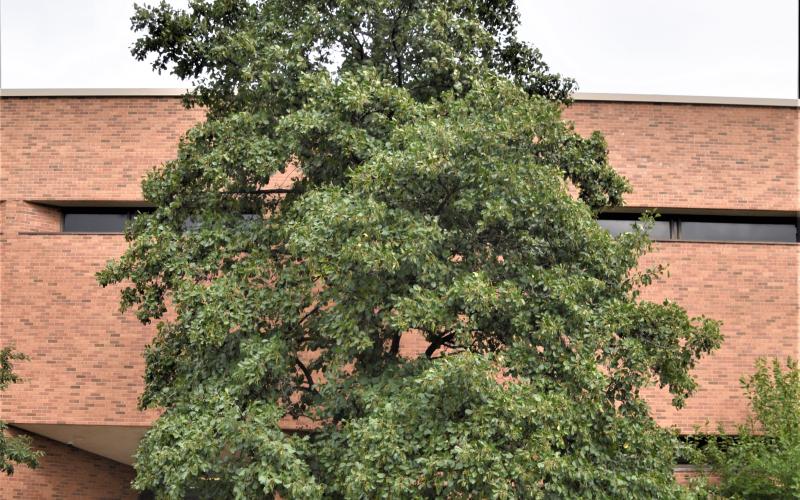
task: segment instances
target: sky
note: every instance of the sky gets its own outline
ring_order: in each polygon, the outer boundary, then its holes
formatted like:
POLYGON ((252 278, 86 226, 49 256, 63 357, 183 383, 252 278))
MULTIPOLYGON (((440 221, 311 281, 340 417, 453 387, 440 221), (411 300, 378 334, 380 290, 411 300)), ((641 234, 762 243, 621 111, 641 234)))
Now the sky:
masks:
MULTIPOLYGON (((539 47, 552 70, 576 79, 582 92, 789 98, 798 98, 798 0, 524 0, 518 0, 522 17, 519 36, 539 47)), ((5 88, 155 88, 187 86, 171 75, 154 73, 147 62, 137 62, 130 54, 130 47, 136 36, 130 29, 133 0, 0 0, 0 87, 5 88)), ((174 5, 185 5, 186 0, 170 0, 174 5)))

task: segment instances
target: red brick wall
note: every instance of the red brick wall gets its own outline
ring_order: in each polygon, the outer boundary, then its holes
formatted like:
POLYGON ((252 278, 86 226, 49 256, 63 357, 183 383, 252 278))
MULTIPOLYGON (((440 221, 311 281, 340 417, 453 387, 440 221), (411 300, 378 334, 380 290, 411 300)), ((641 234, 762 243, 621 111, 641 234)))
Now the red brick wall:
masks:
MULTIPOLYGON (((65 499, 100 500, 113 500, 136 499, 138 494, 129 486, 135 475, 131 467, 104 458, 40 436, 32 435, 34 449, 44 451, 45 455, 40 460, 40 466, 33 470, 23 466, 17 467, 13 476, 0 475, 0 500, 65 499)), ((20 433, 12 430, 11 435, 20 433)))
MULTIPOLYGON (((120 235, 56 235, 61 223, 58 211, 30 201, 140 201, 139 180, 148 169, 174 157, 180 134, 203 117, 200 110, 184 110, 177 98, 1 98, 0 103, 0 267, 0 328, 3 344, 12 341, 33 360, 19 364, 19 373, 28 380, 0 394, 0 418, 13 422, 40 423, 146 425, 155 415, 139 413, 135 405, 142 386, 142 350, 153 331, 138 324, 132 314, 119 315, 117 291, 100 289, 93 274, 126 247, 120 235)), ((664 208, 797 211, 800 207, 798 188, 798 109, 790 108, 631 103, 578 102, 565 112, 583 134, 598 129, 605 132, 614 166, 630 179, 636 191, 627 198, 629 206, 656 206, 664 208)), ((702 388, 679 413, 653 390, 654 415, 663 425, 674 425, 687 432, 707 421, 729 424, 743 420, 745 407, 738 381, 759 355, 799 356, 798 269, 800 246, 790 245, 661 242, 642 264, 666 262, 671 273, 644 294, 649 299, 673 298, 693 314, 704 314, 724 321, 725 346, 696 370, 702 388)), ((30 488, 48 488, 35 474, 56 474, 42 471, 21 473, 14 484, 30 480, 30 488)), ((88 470, 75 470, 71 474, 93 474, 88 470)), ((66 454, 55 446, 55 458, 66 454)))
POLYGON ((14 341, 16 348, 29 356, 31 361, 18 363, 18 372, 26 382, 14 385, 0 395, 2 418, 15 423, 49 423, 143 425, 149 423, 154 413, 145 414, 137 410, 137 399, 142 387, 143 360, 141 354, 153 330, 140 324, 133 314, 119 314, 119 292, 117 288, 103 289, 98 285, 94 275, 108 260, 121 254, 125 247, 124 237, 117 235, 11 234, 4 244, 2 315, 2 328, 5 338, 14 341))
POLYGON ((3 204, 8 205, 7 218, 0 219, 0 224, 8 230, 12 236, 16 229, 23 230, 29 232, 50 232, 59 231, 61 226, 61 213, 57 208, 40 205, 17 200, 12 200, 3 204))
POLYGON ((625 199, 630 206, 751 210, 800 210, 800 197, 798 193, 798 117, 800 112, 797 108, 769 107, 578 101, 565 111, 565 116, 575 122, 577 130, 585 134, 595 130, 601 130, 608 141, 612 165, 632 182, 635 191, 625 199))
POLYGON ((180 136, 192 125, 204 117, 201 109, 185 110, 177 98, 128 97, 120 98, 4 98, 0 99, 2 162, 0 199, 15 200, 141 200, 140 180, 146 171, 174 157, 180 136))
POLYGON ((126 246, 122 235, 59 235, 61 220, 60 211, 30 201, 111 201, 141 200, 140 180, 148 170, 174 157, 181 134, 203 117, 201 110, 185 110, 177 98, 124 98, 0 98, 2 156, 0 160, 0 197, 5 201, 0 244, 2 255, 0 311, 0 325, 4 343, 12 341, 19 350, 30 356, 32 361, 18 364, 19 372, 28 382, 13 386, 0 397, 0 417, 16 423, 148 424, 153 414, 143 414, 135 408, 142 385, 142 349, 153 333, 130 316, 118 313, 118 290, 99 288, 94 275, 108 260, 119 256, 126 246))
POLYGON ((695 373, 700 384, 699 390, 679 412, 669 404, 670 398, 656 390, 649 391, 655 418, 665 426, 677 426, 682 432, 692 432, 694 427, 711 423, 709 431, 716 431, 716 423, 721 423, 733 430, 732 424, 742 422, 746 416, 747 404, 739 384, 740 377, 753 371, 755 360, 760 356, 797 357, 800 352, 800 320, 798 290, 800 246, 793 244, 771 244, 676 242, 661 242, 639 264, 644 267, 657 263, 667 263, 669 273, 643 292, 643 298, 656 301, 668 298, 682 305, 693 316, 704 315, 723 321, 722 330, 725 340, 720 350, 701 361, 695 373))
MULTIPOLYGON (((634 192, 626 197, 627 206, 669 209, 716 209, 744 213, 752 211, 800 211, 799 112, 798 108, 579 101, 564 112, 583 135, 600 129, 608 140, 610 161, 631 182, 634 192)), ((691 315, 704 315, 723 321, 722 331, 726 338, 721 350, 701 362, 695 373, 701 388, 680 412, 670 406, 666 391, 648 390, 658 422, 688 432, 709 422, 712 431, 718 422, 730 427, 746 417, 746 402, 739 384, 740 377, 751 372, 757 356, 800 357, 800 315, 798 305, 800 246, 795 244, 779 245, 764 244, 663 242, 640 263, 644 266, 662 262, 669 265, 670 274, 646 291, 645 297, 654 300, 671 299, 686 307, 691 315)))

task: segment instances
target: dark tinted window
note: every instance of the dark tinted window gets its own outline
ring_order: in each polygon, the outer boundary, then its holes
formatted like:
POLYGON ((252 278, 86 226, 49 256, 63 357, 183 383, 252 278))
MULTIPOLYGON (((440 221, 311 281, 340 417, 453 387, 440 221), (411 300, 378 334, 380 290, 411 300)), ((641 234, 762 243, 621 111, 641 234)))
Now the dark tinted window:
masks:
MULTIPOLYGON (((649 234, 652 240, 716 241, 798 242, 798 219, 791 217, 736 216, 684 214, 662 214, 649 234)), ((630 230, 633 224, 637 224, 638 214, 632 213, 604 213, 597 222, 615 236, 630 230)))
MULTIPOLYGON (((632 231, 634 225, 640 224, 637 220, 623 219, 601 219, 597 222, 613 236, 618 236, 622 233, 632 231)), ((649 232, 650 238, 654 240, 670 240, 670 221, 657 220, 649 232)))
POLYGON ((123 232, 125 224, 128 219, 128 213, 65 213, 63 228, 64 232, 123 232))
POLYGON ((716 221, 681 221, 680 230, 680 239, 684 240, 707 241, 752 241, 775 242, 797 242, 797 226, 793 224, 767 223, 730 222, 716 221))
POLYGON ((63 232, 80 233, 120 233, 124 232, 125 224, 139 213, 152 210, 147 208, 123 209, 85 209, 64 209, 63 224, 62 228, 63 232))

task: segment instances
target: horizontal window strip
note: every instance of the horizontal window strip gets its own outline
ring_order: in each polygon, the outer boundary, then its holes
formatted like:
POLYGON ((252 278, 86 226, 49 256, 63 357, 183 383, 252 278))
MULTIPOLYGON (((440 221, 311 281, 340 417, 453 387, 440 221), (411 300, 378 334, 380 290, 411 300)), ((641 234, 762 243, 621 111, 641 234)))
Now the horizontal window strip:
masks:
POLYGON ((126 224, 139 213, 152 211, 152 208, 145 208, 94 207, 90 208, 66 208, 62 209, 63 218, 62 223, 62 232, 67 233, 120 233, 124 232, 126 224))
MULTIPOLYGON (((798 217, 727 216, 690 214, 662 214, 657 217, 654 225, 649 232, 650 238, 657 241, 675 240, 686 241, 772 242, 791 243, 800 241, 798 233, 798 217)), ((635 226, 641 224, 638 220, 642 214, 634 213, 602 213, 598 219, 598 223, 616 237, 623 233, 632 231, 635 226)))

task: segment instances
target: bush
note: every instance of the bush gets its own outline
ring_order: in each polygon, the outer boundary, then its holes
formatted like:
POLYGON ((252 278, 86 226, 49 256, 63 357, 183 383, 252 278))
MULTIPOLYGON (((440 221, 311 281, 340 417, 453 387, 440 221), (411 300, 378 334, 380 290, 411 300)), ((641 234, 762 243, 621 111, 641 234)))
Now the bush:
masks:
POLYGON ((750 402, 752 414, 746 423, 738 428, 738 436, 711 439, 702 454, 703 462, 720 481, 711 488, 713 493, 733 498, 756 498, 771 499, 800 498, 800 370, 796 361, 788 358, 785 371, 778 360, 773 360, 771 364, 761 358, 757 363, 755 375, 741 380, 750 402))
MULTIPOLYGON (((15 465, 25 465, 35 469, 39 464, 38 459, 42 456, 41 452, 31 450, 29 436, 10 436, 6 434, 7 425, 0 420, 0 473, 4 473, 10 476, 14 473, 15 465)), ((25 355, 15 351, 10 347, 3 347, 0 351, 0 391, 5 390, 10 384, 19 382, 21 378, 12 371, 14 362, 28 359, 25 355)))

